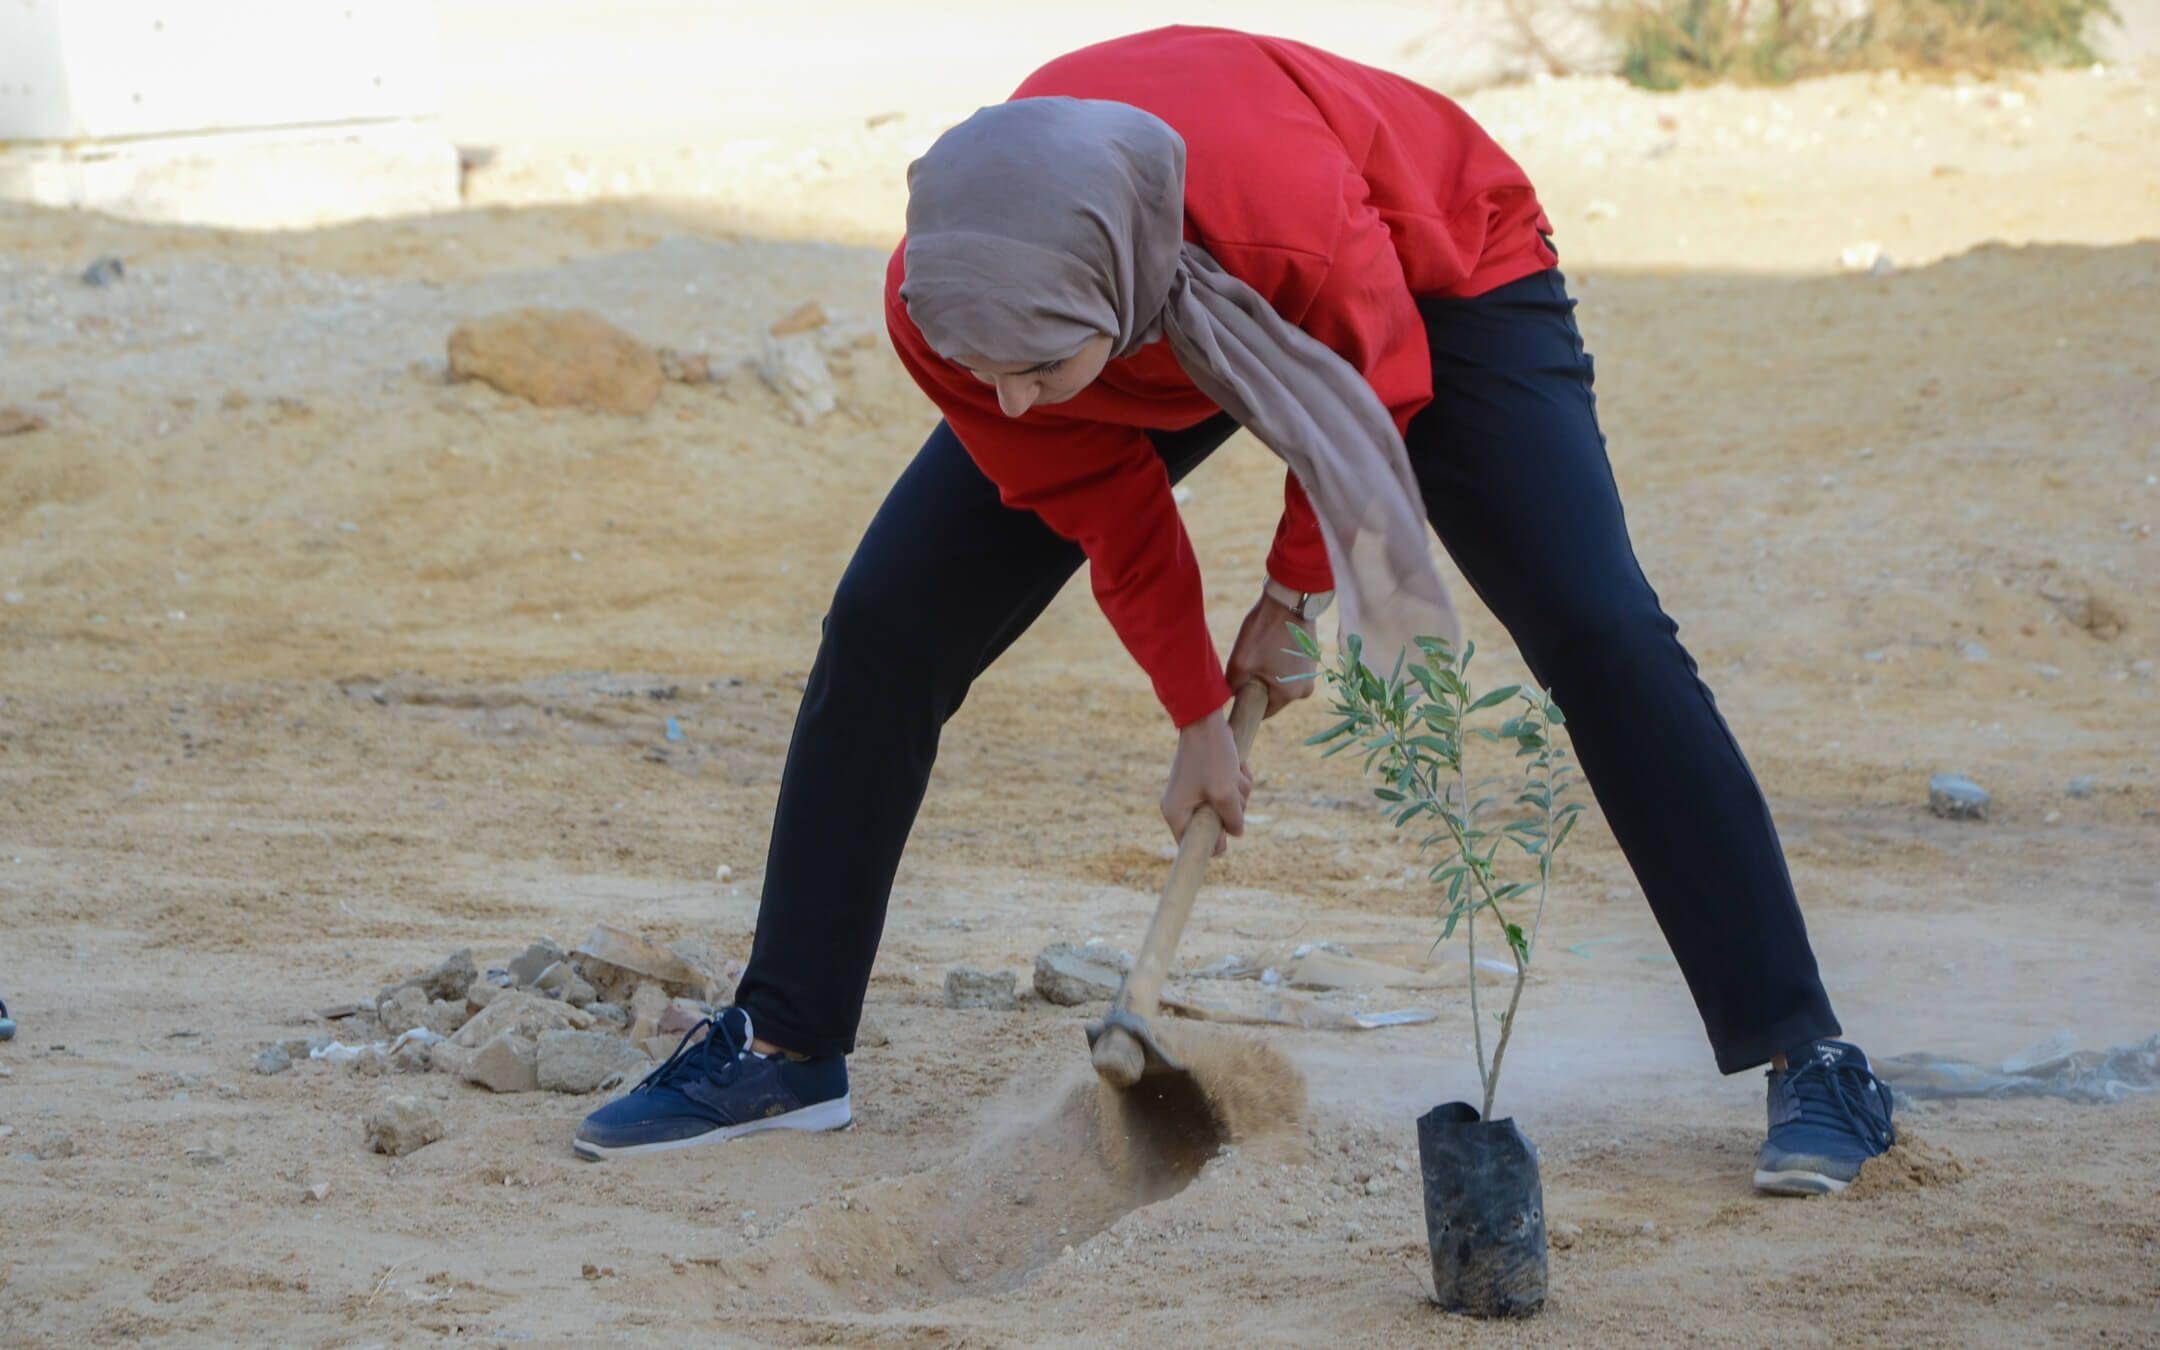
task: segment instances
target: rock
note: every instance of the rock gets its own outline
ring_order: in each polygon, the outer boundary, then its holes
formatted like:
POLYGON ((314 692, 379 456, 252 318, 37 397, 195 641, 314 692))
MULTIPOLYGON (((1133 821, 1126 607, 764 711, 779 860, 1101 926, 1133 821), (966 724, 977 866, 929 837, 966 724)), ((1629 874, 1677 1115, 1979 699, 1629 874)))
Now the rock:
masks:
POLYGON ((19 405, 0 406, 0 436, 10 436, 38 431, 46 428, 49 424, 44 417, 19 405))
POLYGON ((404 1156, 444 1137, 445 1127, 439 1111, 431 1104, 409 1095, 386 1095, 378 1100, 363 1118, 367 1145, 373 1151, 393 1156, 404 1156))
POLYGON ((559 961, 547 969, 534 983, 534 988, 575 1007, 585 1007, 596 1001, 596 991, 592 985, 576 973, 567 961, 559 961))
POLYGON ((466 1006, 472 1012, 478 1012, 491 1004, 495 998, 506 990, 506 986, 499 985, 486 981, 476 981, 466 993, 466 1006))
POLYGON ((1034 964, 1033 985, 1037 993, 1050 1003, 1062 1006, 1075 1006, 1114 998, 1122 982, 1121 973, 1108 965, 1100 964, 1069 943, 1051 944, 1038 954, 1034 964))
POLYGON ((1583 1230, 1579 1224, 1565 1221, 1552 1224, 1549 1230, 1549 1239, 1553 1248, 1560 1250, 1567 1250, 1575 1246, 1581 1238, 1583 1230))
POLYGON ((83 284, 99 288, 107 287, 125 277, 125 267, 123 259, 114 255, 104 255, 96 259, 85 269, 80 278, 83 284))
POLYGON ((770 325, 769 333, 776 337, 811 331, 823 327, 828 321, 828 316, 820 303, 813 300, 804 303, 770 325))
POLYGON ((584 406, 629 415, 647 412, 659 398, 665 379, 656 353, 591 311, 526 307, 459 324, 448 340, 449 371, 453 380, 477 380, 542 407, 584 406))
POLYGON ((57 1130, 46 1133, 31 1150, 33 1157, 41 1161, 59 1160, 75 1156, 77 1150, 75 1142, 69 1133, 57 1130))
POLYGON ((424 991, 412 984, 387 990, 385 999, 377 1005, 377 1014, 387 1035, 394 1037, 417 1026, 424 1026, 431 1011, 431 1003, 424 991))
POLYGON ((699 974, 704 983, 703 989, 692 991, 692 997, 709 1004, 724 1004, 731 996, 741 969, 740 965, 726 959, 711 944, 700 938, 686 937, 667 944, 667 950, 699 974))
POLYGON ((1844 271, 1865 272, 1873 270, 1879 261, 1886 256, 1882 245, 1875 241, 1860 241, 1840 250, 1839 265, 1844 271))
MULTIPOLYGON (((456 951, 432 971, 388 987, 377 997, 378 1010, 402 990, 417 990, 423 997, 420 1009, 431 1001, 462 1001, 479 976, 469 948, 456 951)), ((386 1029, 390 1035, 396 1035, 406 1028, 386 1029)), ((424 1019, 416 1018, 414 1025, 424 1019)))
POLYGON ((1987 662, 1990 658, 1990 653, 1984 644, 1970 639, 1959 639, 1955 644, 1956 650, 1963 659, 1974 663, 1987 662))
POLYGON ((2055 576, 2042 581, 2039 592, 2066 621, 2102 640, 2112 640, 2127 626, 2121 613, 2087 584, 2074 578, 2055 576))
POLYGON ((865 1012, 859 1022, 856 1034, 856 1042, 858 1046, 882 1047, 890 1045, 891 1039, 880 1019, 865 1012))
POLYGON ((629 1002, 630 1034, 632 1040, 642 1040, 658 1034, 658 1020, 670 1004, 669 996, 661 986, 649 981, 639 982, 629 1002))
POLYGON ((424 1028, 440 1036, 446 1037, 458 1030, 471 1015, 469 1003, 462 997, 456 1000, 437 1000, 431 1003, 422 1024, 424 1028))
POLYGON ((814 336, 805 332, 781 336, 767 335, 757 362, 757 374, 779 395, 803 425, 808 426, 837 406, 834 384, 823 354, 814 336))
POLYGON ((634 1070, 641 1075, 652 1063, 642 1051, 607 1033, 587 1031, 557 1031, 544 1034, 538 1042, 538 1084, 540 1089, 573 1094, 592 1092, 626 1077, 634 1070))
POLYGON ((603 1002, 595 1002, 585 1009, 594 1019, 596 1024, 602 1024, 620 1029, 628 1027, 630 1019, 627 1010, 615 1004, 603 1002))
POLYGON ((533 1041, 546 1031, 562 1029, 585 1030, 592 1025, 592 1017, 582 1010, 523 991, 503 991, 488 1006, 458 1029, 450 1041, 459 1047, 477 1049, 507 1031, 533 1041))
POLYGON ((383 1050, 372 1044, 358 1049, 348 1063, 348 1072, 356 1076, 376 1077, 385 1075, 391 1071, 391 1060, 383 1050))
POLYGON ((694 1000, 678 998, 670 1002, 661 1012, 656 1021, 655 1034, 662 1035, 679 1036, 704 1022, 713 1013, 709 1006, 694 1000))
POLYGON ((1936 774, 1929 780, 1929 809, 1938 816, 1949 819, 1985 820, 1991 798, 1987 791, 1969 779, 1957 774, 1936 774))
POLYGON ((392 1070, 398 1073, 421 1073, 429 1071, 433 1067, 432 1048, 438 1041, 405 1038, 393 1047, 389 1059, 392 1070))
POLYGON ((303 1191, 303 1203, 321 1203, 327 1200, 330 1190, 329 1182, 324 1181, 316 1181, 306 1186, 303 1191))
POLYGON ((507 970, 513 984, 520 988, 530 987, 552 966, 566 959, 566 954, 550 940, 543 938, 533 943, 520 955, 509 962, 507 970))
POLYGON ((283 1045, 273 1045, 263 1050, 256 1056, 254 1064, 255 1071, 263 1075, 275 1075, 288 1071, 292 1066, 293 1061, 290 1053, 283 1045))
POLYGON ((237 1147, 222 1135, 214 1133, 201 1141, 185 1149, 184 1154, 190 1164, 199 1167, 222 1166, 238 1155, 237 1147))
POLYGON ((630 997, 642 980, 658 984, 668 996, 709 997, 710 976, 684 957, 645 938, 606 924, 598 924, 587 938, 570 953, 578 971, 606 1001, 635 1004, 630 997))
POLYGON ((461 1054, 458 1047, 436 1047, 435 1056, 452 1072, 465 1081, 485 1087, 496 1093, 531 1092, 539 1089, 537 1044, 534 1039, 506 1030, 473 1051, 461 1054))
POLYGON ((2096 789, 2096 780, 2091 776, 2082 775, 2070 780, 2066 791, 2071 798, 2083 800, 2092 797, 2096 789))
POLYGON ((1016 976, 1010 971, 988 972, 962 965, 951 970, 945 980, 946 1006, 957 1009, 975 1008, 1008 1011, 1017 1009, 1016 976))

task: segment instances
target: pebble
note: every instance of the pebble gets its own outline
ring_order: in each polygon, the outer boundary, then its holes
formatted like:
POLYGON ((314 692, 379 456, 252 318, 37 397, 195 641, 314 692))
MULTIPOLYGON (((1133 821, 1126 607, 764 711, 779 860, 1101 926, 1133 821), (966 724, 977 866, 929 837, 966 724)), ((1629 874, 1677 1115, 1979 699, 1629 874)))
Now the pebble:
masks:
POLYGON ((431 1104, 409 1095, 386 1095, 378 1100, 363 1118, 367 1145, 373 1151, 393 1156, 404 1156, 444 1137, 445 1127, 440 1112, 431 1104))
POLYGON ((1583 1230, 1579 1224, 1564 1221, 1550 1226, 1549 1231, 1550 1245, 1556 1249, 1565 1250, 1572 1248, 1581 1238, 1583 1230))
POLYGON ((1929 809, 1938 816, 1948 819, 1984 820, 1987 816, 1991 797, 1985 789, 1962 775, 1945 773, 1933 775, 1929 781, 1929 809))
POLYGON ((1378 1196, 1384 1194, 1390 1189, 1386 1179, 1376 1176, 1370 1179, 1365 1183, 1364 1190, 1368 1196, 1378 1196))
POLYGON ((123 259, 114 255, 104 255, 92 262, 83 272, 80 279, 84 284, 95 287, 107 287, 125 276, 125 267, 123 259))
POLYGON ((1122 973, 1111 965, 1091 958, 1102 949, 1083 949, 1062 942, 1049 945, 1035 958, 1032 987, 1048 1002, 1060 1006, 1077 1006, 1088 1003, 1108 1001, 1115 997, 1122 983, 1122 973))
POLYGON ((965 965, 951 969, 945 980, 945 995, 947 1006, 956 1009, 978 1008, 1005 1011, 1018 1009, 1016 976, 1010 971, 988 972, 965 965))
POLYGON ((254 1062, 255 1072, 265 1075, 273 1075, 285 1072, 291 1068, 293 1062, 290 1052, 282 1045, 273 1045, 258 1053, 254 1062))
POLYGON ((508 963, 507 969, 514 985, 521 988, 531 986, 551 967, 566 960, 566 954, 550 940, 543 938, 533 943, 522 953, 508 963))
POLYGON ((537 1079, 540 1089, 573 1094, 589 1093, 627 1077, 633 1070, 641 1074, 651 1065, 642 1051, 605 1032, 561 1030, 544 1033, 539 1039, 537 1051, 537 1079))
POLYGON ((1960 656, 1967 661, 1976 662, 1987 662, 1990 658, 1990 653, 1985 645, 1977 641, 1969 639, 1959 639, 1955 645, 1960 656))
POLYGON ((784 336, 766 336, 757 364, 757 373, 783 400, 803 425, 808 426, 837 406, 834 384, 822 352, 814 336, 807 334, 792 334, 784 336))
POLYGON ((2071 779, 2067 787, 2067 792, 2070 797, 2082 800, 2092 797, 2096 789, 2096 781, 2092 776, 2082 775, 2071 779))

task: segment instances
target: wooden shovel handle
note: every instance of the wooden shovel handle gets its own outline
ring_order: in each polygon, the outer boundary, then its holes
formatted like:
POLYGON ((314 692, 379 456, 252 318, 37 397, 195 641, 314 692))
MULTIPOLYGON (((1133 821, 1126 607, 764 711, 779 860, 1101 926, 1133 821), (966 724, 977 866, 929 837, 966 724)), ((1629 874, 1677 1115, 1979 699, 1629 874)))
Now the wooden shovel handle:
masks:
MULTIPOLYGON (((1134 968, 1124 983, 1123 1007, 1143 1019, 1154 1016, 1169 965, 1187 923, 1206 868, 1222 833, 1222 822, 1212 806, 1204 804, 1195 809, 1180 840, 1180 848, 1134 968)), ((1229 722, 1241 761, 1247 759, 1268 705, 1268 690, 1263 683, 1255 681, 1244 684, 1236 693, 1229 722)))

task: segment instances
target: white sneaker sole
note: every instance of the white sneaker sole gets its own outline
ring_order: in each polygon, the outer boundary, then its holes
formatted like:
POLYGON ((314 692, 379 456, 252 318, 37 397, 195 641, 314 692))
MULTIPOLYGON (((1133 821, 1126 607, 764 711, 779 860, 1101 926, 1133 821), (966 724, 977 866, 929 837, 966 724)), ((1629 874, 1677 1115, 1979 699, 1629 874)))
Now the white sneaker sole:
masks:
POLYGON ((676 1150, 725 1141, 774 1130, 824 1132, 845 1129, 852 1124, 851 1096, 844 1096, 805 1107, 792 1112, 731 1126, 719 1127, 705 1133, 676 1140, 644 1144, 608 1147, 582 1139, 573 1140, 574 1151, 586 1160, 598 1161, 612 1158, 676 1150))
POLYGON ((1754 1184, 1757 1189, 1772 1194, 1802 1196, 1834 1194, 1847 1188, 1850 1183, 1817 1172, 1803 1170, 1771 1171, 1759 1170, 1754 1173, 1754 1184))

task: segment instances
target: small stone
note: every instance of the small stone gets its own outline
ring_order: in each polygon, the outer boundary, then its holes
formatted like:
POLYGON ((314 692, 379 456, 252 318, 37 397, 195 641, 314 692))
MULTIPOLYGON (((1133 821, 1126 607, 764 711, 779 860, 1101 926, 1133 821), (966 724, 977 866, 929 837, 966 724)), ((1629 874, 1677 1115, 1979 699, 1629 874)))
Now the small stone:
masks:
POLYGON ((1119 970, 1090 959, 1086 951, 1063 942, 1052 944, 1039 953, 1034 963, 1033 988, 1048 1002, 1061 1006, 1073 1006, 1114 999, 1122 983, 1119 970))
POLYGON ((1965 660, 1978 663, 1988 661, 1991 655, 1985 645, 1977 641, 1969 639, 1959 639, 1955 645, 1960 656, 1965 660))
POLYGON ((418 987, 407 985, 394 988, 383 1001, 378 1004, 377 1013, 386 1035, 395 1037, 415 1027, 425 1025, 431 1009, 430 1001, 426 993, 418 987))
POLYGON ((409 1095, 386 1095, 378 1100, 363 1119, 367 1146, 373 1151, 393 1156, 404 1156, 444 1137, 445 1127, 439 1111, 431 1104, 409 1095))
POLYGON ((658 1034, 658 1020, 670 1004, 670 997, 660 985, 647 981, 638 984, 629 1002, 630 1026, 631 1039, 640 1041, 658 1034))
POLYGON ((973 1008, 1008 1011, 1017 1009, 1016 976, 1010 971, 988 972, 962 965, 953 969, 947 975, 944 986, 947 1006, 956 1009, 969 1009, 973 1008))
POLYGON ((123 259, 114 255, 104 255, 96 259, 85 269, 80 278, 83 284, 99 288, 107 287, 124 278, 125 266, 123 259))
POLYGON ((2071 779, 2066 790, 2072 799, 2088 799, 2093 796, 2097 785, 2094 777, 2082 775, 2071 779))
POLYGON ((321 1203, 327 1200, 330 1190, 329 1182, 324 1181, 316 1181, 306 1186, 303 1191, 303 1203, 321 1203))
POLYGON ((774 336, 778 337, 811 331, 822 327, 829 321, 827 313, 819 302, 813 300, 804 303, 771 324, 768 331, 774 336))
POLYGON ((46 428, 49 424, 44 417, 19 405, 0 406, 0 436, 10 436, 38 431, 46 428))
POLYGON ((434 1048, 435 1059, 464 1080, 498 1093, 530 1092, 539 1090, 537 1042, 514 1032, 504 1031, 476 1049, 463 1053, 463 1047, 441 1046, 434 1048))
POLYGON ((1354 1243, 1362 1240, 1364 1236, 1364 1230, 1361 1224, 1353 1221, 1345 1224, 1343 1236, 1346 1242, 1354 1243))
POLYGON ((57 1130, 46 1133, 32 1149, 33 1157, 44 1162, 74 1157, 77 1151, 75 1142, 69 1133, 57 1130))
POLYGON ((540 1089, 573 1094, 589 1093, 624 1079, 633 1070, 641 1074, 651 1065, 643 1052, 608 1033, 569 1030, 544 1033, 538 1043, 538 1084, 540 1089))
POLYGON ((1384 1178, 1375 1175, 1364 1184, 1364 1193, 1369 1196, 1377 1196, 1385 1194, 1390 1189, 1389 1184, 1384 1178))
POLYGON ((348 1072, 355 1076, 382 1076, 390 1072, 392 1062, 383 1051, 374 1045, 360 1047, 348 1065, 348 1072))
POLYGON ((644 414, 658 401, 665 379, 656 353, 591 311, 535 307, 496 314, 459 325, 448 340, 449 369, 453 380, 477 380, 542 407, 586 406, 624 414, 644 414))
POLYGON ((290 1052, 281 1045, 273 1045, 258 1053, 255 1059, 254 1066, 257 1073, 264 1075, 273 1075, 285 1072, 291 1068, 293 1061, 290 1052))
POLYGON ((574 1007, 585 1007, 596 1001, 597 993, 593 986, 576 973, 568 961, 560 961, 546 969, 534 983, 533 987, 574 1007))
POLYGON ((757 364, 757 373, 783 400, 803 425, 808 426, 838 405, 830 370, 814 337, 806 333, 766 337, 757 364))
POLYGON ((1929 781, 1929 808, 1935 815, 1948 819, 1986 820, 1991 799, 1989 792, 1961 774, 1934 774, 1929 781))
POLYGON ((397 1073, 421 1073, 429 1071, 432 1067, 431 1042, 417 1039, 407 1039, 396 1045, 389 1058, 391 1067, 397 1073))
POLYGON ((507 969, 514 986, 521 988, 532 986, 550 967, 566 960, 566 954, 551 941, 544 938, 533 943, 522 953, 508 963, 507 969))
POLYGON ((460 1047, 477 1049, 505 1032, 513 1032, 529 1041, 550 1030, 565 1029, 582 1030, 590 1028, 593 1019, 585 1011, 523 991, 503 991, 461 1027, 450 1039, 460 1047))
POLYGON ((862 1016, 856 1032, 856 1042, 858 1046, 883 1047, 890 1045, 891 1039, 880 1019, 866 1012, 862 1016))
POLYGON ((195 1145, 188 1147, 184 1152, 186 1159, 191 1165, 199 1167, 211 1167, 222 1166, 237 1155, 237 1149, 221 1136, 213 1135, 195 1145))
POLYGON ((715 877, 717 882, 725 883, 731 880, 734 872, 732 866, 725 864, 716 866, 715 877))
POLYGON ((605 1024, 619 1029, 627 1027, 630 1021, 628 1011, 615 1004, 602 1002, 595 1002, 586 1007, 586 1011, 594 1017, 596 1023, 605 1024))
POLYGON ((2031 666, 2033 673, 2044 679, 2060 679, 2063 674, 2062 668, 2046 663, 2036 663, 2031 666))
POLYGON ((691 999, 679 998, 673 1000, 661 1012, 656 1023, 655 1034, 679 1036, 697 1026, 711 1016, 712 1010, 706 1005, 691 999))
POLYGON ((1581 1238, 1583 1230, 1579 1224, 1563 1221, 1549 1226, 1548 1235, 1551 1246, 1559 1250, 1566 1250, 1575 1246, 1581 1238))

